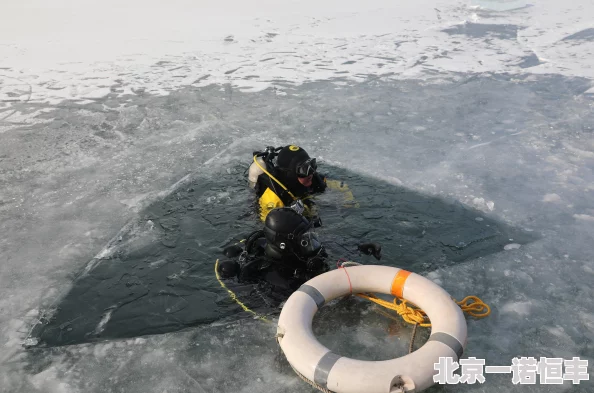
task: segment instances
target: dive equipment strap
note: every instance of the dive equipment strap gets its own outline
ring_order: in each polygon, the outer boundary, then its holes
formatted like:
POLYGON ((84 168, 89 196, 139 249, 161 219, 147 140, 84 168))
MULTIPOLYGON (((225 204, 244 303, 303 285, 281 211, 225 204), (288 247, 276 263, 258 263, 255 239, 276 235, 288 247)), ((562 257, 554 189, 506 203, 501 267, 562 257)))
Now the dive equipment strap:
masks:
MULTIPOLYGON (((276 182, 284 190, 283 194, 288 194, 293 200, 297 199, 287 188, 284 184, 283 184, 275 177, 265 168, 261 166, 259 162, 257 161, 258 155, 254 155, 253 159, 256 164, 265 174, 269 176, 269 178, 276 182)), ((282 196, 281 199, 283 199, 282 196)))

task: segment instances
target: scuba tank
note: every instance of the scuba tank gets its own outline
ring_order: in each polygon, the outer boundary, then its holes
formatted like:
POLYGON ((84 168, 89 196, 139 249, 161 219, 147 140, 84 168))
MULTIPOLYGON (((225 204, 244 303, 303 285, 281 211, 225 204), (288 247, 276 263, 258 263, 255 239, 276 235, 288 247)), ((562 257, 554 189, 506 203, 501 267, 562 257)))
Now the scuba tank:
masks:
POLYGON ((257 164, 254 161, 249 168, 248 177, 248 185, 253 189, 255 189, 258 179, 259 176, 265 172, 260 168, 260 166, 265 167, 266 167, 266 165, 262 157, 256 157, 257 164), (259 167, 258 164, 260 165, 259 167))
POLYGON ((254 189, 256 186, 259 176, 264 173, 263 169, 270 170, 269 168, 274 167, 272 160, 277 156, 282 147, 275 148, 271 146, 267 146, 264 152, 257 151, 253 153, 254 158, 254 162, 250 165, 248 175, 248 183, 250 187, 254 189))

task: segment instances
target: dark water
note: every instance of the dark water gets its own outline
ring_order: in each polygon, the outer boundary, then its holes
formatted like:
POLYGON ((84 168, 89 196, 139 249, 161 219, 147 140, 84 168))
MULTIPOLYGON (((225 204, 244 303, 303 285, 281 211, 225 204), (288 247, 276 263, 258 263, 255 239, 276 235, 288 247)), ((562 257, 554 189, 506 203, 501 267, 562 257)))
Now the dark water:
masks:
MULTIPOLYGON (((33 333, 41 346, 58 346, 92 341, 164 333, 223 320, 251 317, 232 301, 216 279, 214 272, 215 260, 222 256, 221 248, 261 227, 254 210, 254 197, 245 182, 246 163, 234 163, 214 173, 205 174, 185 183, 170 195, 144 209, 136 222, 127 227, 111 244, 113 251, 108 257, 91 261, 92 270, 79 274, 72 289, 62 300, 50 319, 36 326, 33 333)), ((331 190, 317 198, 324 224, 319 233, 330 254, 329 263, 333 266, 338 258, 346 258, 369 264, 377 263, 404 268, 421 274, 440 267, 461 263, 466 260, 501 251, 504 245, 511 242, 524 244, 535 239, 535 235, 507 226, 455 202, 430 197, 371 178, 321 164, 321 169, 332 178, 344 180, 352 190, 359 207, 344 205, 341 192, 331 190), (364 241, 378 241, 384 249, 381 261, 356 253, 356 244, 364 241)), ((279 301, 268 298, 249 285, 241 286, 229 281, 228 286, 252 309, 263 314, 279 312, 279 301)))

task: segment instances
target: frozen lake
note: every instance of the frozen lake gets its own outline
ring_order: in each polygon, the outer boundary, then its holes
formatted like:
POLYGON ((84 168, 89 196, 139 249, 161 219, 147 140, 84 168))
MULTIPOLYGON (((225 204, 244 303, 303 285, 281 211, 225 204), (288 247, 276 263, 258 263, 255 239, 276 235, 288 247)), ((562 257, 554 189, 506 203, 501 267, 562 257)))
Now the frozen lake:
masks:
MULTIPOLYGON (((273 325, 241 316, 215 284, 211 258, 222 245, 255 226, 248 216, 250 197, 241 180, 251 152, 267 145, 300 144, 331 173, 347 178, 363 207, 356 213, 327 208, 328 238, 349 243, 365 237, 378 240, 386 249, 381 264, 402 265, 433 280, 458 299, 471 294, 481 297, 494 311, 486 320, 468 320, 468 345, 464 355, 485 359, 487 365, 510 365, 514 356, 580 358, 594 362, 594 242, 594 89, 594 6, 588 2, 450 1, 424 0, 409 4, 385 1, 355 2, 270 2, 208 1, 199 6, 190 1, 81 2, 59 0, 0 4, 0 325, 0 392, 308 392, 312 389, 279 363, 273 325), (149 296, 122 317, 124 299, 134 300, 139 276, 150 294, 169 288, 168 296, 149 296), (40 321, 47 326, 45 336, 38 330, 40 321)), ((316 335, 335 352, 366 359, 385 359, 407 353, 411 328, 384 319, 365 303, 346 301, 321 313, 315 324, 316 335)), ((591 380, 577 385, 512 385, 511 375, 488 375, 485 384, 436 386, 434 392, 593 391, 591 380)))

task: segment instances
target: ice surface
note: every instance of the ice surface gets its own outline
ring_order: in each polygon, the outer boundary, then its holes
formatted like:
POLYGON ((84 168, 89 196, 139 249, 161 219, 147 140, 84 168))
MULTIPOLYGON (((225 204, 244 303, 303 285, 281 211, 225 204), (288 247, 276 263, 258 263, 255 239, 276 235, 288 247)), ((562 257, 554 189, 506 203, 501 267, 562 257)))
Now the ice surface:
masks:
POLYGON ((276 3, 262 0, 245 4, 229 1, 196 4, 183 0, 175 0, 165 8, 157 2, 76 2, 56 0, 50 4, 38 0, 6 5, 0 18, 2 57, 7 63, 1 73, 5 83, 1 90, 19 91, 10 106, 25 100, 52 105, 66 99, 89 101, 112 92, 119 94, 166 94, 181 86, 227 83, 253 91, 275 85, 275 81, 300 82, 340 76, 360 81, 370 74, 382 74, 392 78, 406 78, 428 72, 517 72, 523 67, 531 67, 530 72, 592 77, 594 73, 587 60, 593 53, 587 4, 577 5, 551 0, 540 1, 538 6, 518 8, 505 13, 491 11, 498 5, 509 8, 519 3, 484 1, 476 7, 469 7, 467 2, 430 0, 416 1, 413 7, 386 0, 376 0, 363 5, 344 1, 276 3), (565 23, 557 23, 561 14, 565 23), (108 20, 110 29, 102 28, 108 20))
MULTIPOLYGON (((582 357, 594 362, 593 224, 594 160, 592 83, 594 50, 591 2, 536 1, 532 3, 493 1, 344 2, 188 2, 88 2, 31 0, 24 2, 4 2, 0 7, 0 231, 0 392, 206 391, 211 392, 311 391, 289 370, 275 368, 274 327, 250 320, 202 327, 183 332, 50 349, 24 350, 21 346, 34 323, 57 305, 87 261, 98 255, 109 256, 111 243, 144 206, 167 195, 190 173, 211 173, 253 149, 290 142, 299 143, 326 162, 432 196, 462 202, 508 224, 541 234, 542 240, 458 265, 436 269, 430 276, 457 298, 477 294, 493 308, 493 315, 483 320, 470 320, 467 355, 486 359, 487 365, 510 365, 514 356, 582 357)), ((378 315, 355 303, 352 314, 340 307, 331 318, 317 320, 321 340, 337 352, 346 353, 352 340, 363 358, 403 354, 410 331, 399 325, 380 333, 378 315)), ((510 376, 488 376, 485 385, 435 387, 433 391, 592 391, 592 381, 577 386, 513 386, 510 376)))

